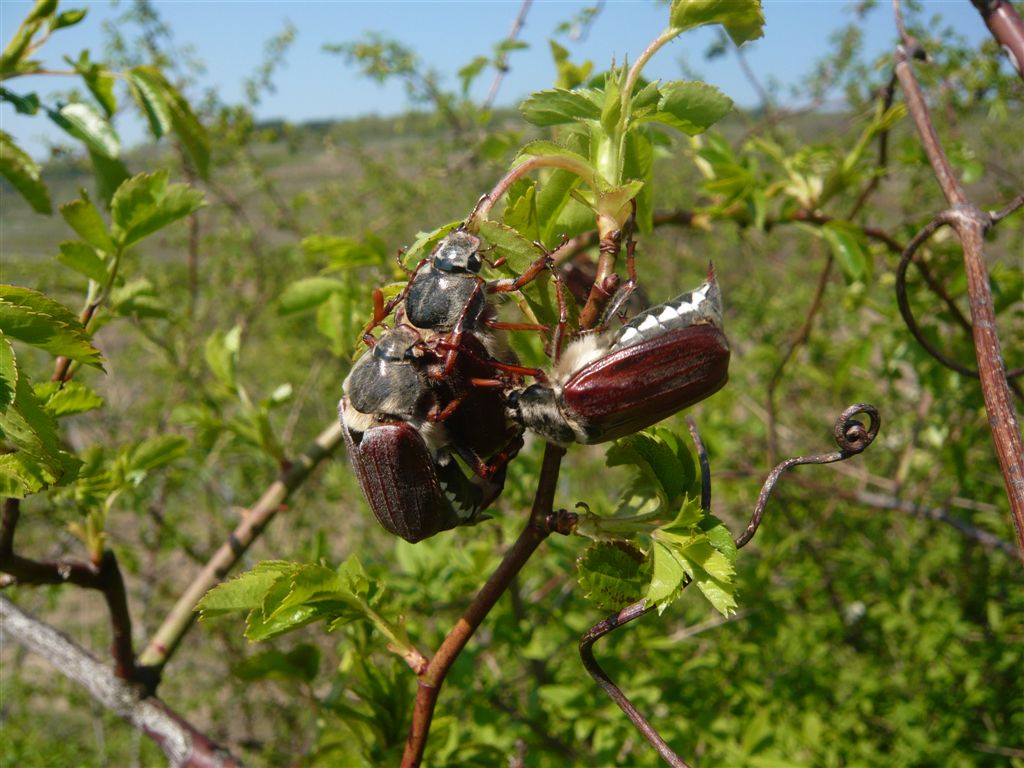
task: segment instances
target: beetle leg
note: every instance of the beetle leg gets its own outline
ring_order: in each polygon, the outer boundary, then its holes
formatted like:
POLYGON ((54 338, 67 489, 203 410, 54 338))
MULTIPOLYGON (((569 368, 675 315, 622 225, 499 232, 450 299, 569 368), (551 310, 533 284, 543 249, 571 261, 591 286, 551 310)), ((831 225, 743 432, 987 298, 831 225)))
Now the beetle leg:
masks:
POLYGON ((513 434, 508 443, 488 460, 484 461, 474 452, 466 448, 456 446, 455 449, 461 458, 473 471, 477 475, 487 481, 507 466, 510 461, 517 455, 524 443, 521 434, 517 433, 513 434))
POLYGON ((545 254, 534 262, 518 277, 513 279, 511 278, 495 281, 487 285, 487 291, 490 293, 504 293, 517 291, 532 281, 545 269, 551 265, 552 261, 549 255, 545 254))
POLYGON ((512 323, 493 320, 485 320, 484 323, 487 327, 496 330, 523 330, 543 332, 549 330, 548 327, 542 324, 526 323, 512 323))
MULTIPOLYGON (((451 341, 440 341, 436 343, 436 348, 447 350, 450 355, 453 351, 467 356, 476 361, 497 369, 522 376, 528 376, 543 382, 547 382, 547 377, 542 369, 528 367, 506 362, 490 357, 484 357, 464 348, 458 349, 456 344, 451 341)), ((432 378, 442 379, 448 376, 450 372, 443 369, 432 374, 432 378)))
POLYGON ((449 418, 455 411, 465 398, 468 393, 464 392, 450 401, 442 408, 437 404, 431 406, 427 413, 427 420, 433 422, 443 422, 449 418))

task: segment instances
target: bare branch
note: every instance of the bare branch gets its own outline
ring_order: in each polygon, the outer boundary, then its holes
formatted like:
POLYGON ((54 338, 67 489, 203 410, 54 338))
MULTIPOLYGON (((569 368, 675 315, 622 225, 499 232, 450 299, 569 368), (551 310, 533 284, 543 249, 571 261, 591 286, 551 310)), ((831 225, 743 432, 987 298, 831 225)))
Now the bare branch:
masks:
POLYGON ((30 651, 44 658, 65 676, 84 688, 97 702, 141 731, 158 744, 173 768, 230 768, 240 766, 240 762, 225 749, 215 744, 157 698, 143 698, 137 688, 113 675, 107 667, 60 632, 30 616, 4 597, 0 596, 0 630, 30 651))
POLYGON ((861 452, 868 447, 877 435, 880 425, 880 415, 873 405, 863 403, 849 406, 839 416, 834 425, 833 435, 840 450, 836 452, 805 457, 796 457, 785 460, 775 467, 764 482, 751 519, 746 529, 736 540, 736 548, 742 548, 752 539, 761 523, 767 503, 774 488, 782 474, 792 467, 807 464, 826 464, 844 460, 861 452), (864 412, 870 419, 867 427, 852 417, 864 412))
MULTIPOLYGON (((1012 402, 997 329, 984 251, 984 234, 992 224, 991 218, 971 203, 959 183, 941 145, 906 51, 901 46, 896 53, 896 73, 905 95, 908 108, 939 184, 951 208, 943 216, 960 238, 963 249, 972 327, 981 387, 997 457, 1005 484, 1021 553, 1024 559, 1024 444, 1012 402)), ((894 0, 897 22, 902 27, 898 0, 894 0)))
POLYGON ((180 597, 139 657, 139 665, 149 668, 154 689, 162 670, 195 619, 194 607, 205 594, 225 577, 278 512, 291 493, 304 483, 314 469, 335 451, 342 441, 342 429, 339 422, 334 422, 325 429, 296 461, 292 462, 268 488, 247 513, 241 524, 233 531, 180 597))
POLYGON ((134 680, 137 675, 132 640, 132 627, 123 578, 116 557, 112 551, 104 551, 99 563, 67 559, 43 561, 21 557, 13 552, 14 534, 20 513, 19 499, 6 499, 0 524, 0 571, 10 575, 16 584, 28 586, 70 584, 83 588, 96 590, 102 593, 109 612, 112 634, 111 652, 115 663, 115 674, 123 680, 134 680))
MULTIPOLYGON (((486 111, 492 107, 503 80, 509 69, 507 62, 508 58, 507 52, 502 52, 496 64, 497 71, 491 85, 487 96, 481 106, 481 110, 486 111)), ((511 42, 515 41, 524 24, 528 12, 532 4, 532 0, 523 0, 508 36, 505 42, 511 42)))

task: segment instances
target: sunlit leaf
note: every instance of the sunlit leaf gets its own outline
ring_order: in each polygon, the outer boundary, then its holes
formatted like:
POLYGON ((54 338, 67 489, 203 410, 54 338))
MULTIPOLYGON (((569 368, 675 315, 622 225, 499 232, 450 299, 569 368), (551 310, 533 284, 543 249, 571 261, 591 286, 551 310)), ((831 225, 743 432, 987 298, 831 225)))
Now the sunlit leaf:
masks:
POLYGON ((736 45, 759 38, 763 35, 764 16, 760 0, 673 0, 670 12, 670 24, 681 31, 704 25, 717 23, 722 25, 736 45))
POLYGON ((79 321, 68 308, 36 291, 16 286, 0 285, 0 330, 9 337, 42 349, 55 355, 62 355, 85 364, 102 369, 100 353, 92 344, 89 335, 79 321))
POLYGON ((120 139, 111 124, 91 105, 83 103, 70 103, 56 110, 46 110, 51 120, 73 137, 83 142, 88 149, 108 158, 116 158, 120 152, 120 139))
POLYGON ((47 214, 53 212, 48 190, 40 176, 41 168, 35 161, 18 147, 7 133, 0 131, 0 172, 33 208, 36 212, 47 214))
POLYGON ((94 281, 102 282, 106 279, 107 273, 106 265, 95 249, 86 243, 79 241, 64 241, 59 244, 60 254, 56 257, 59 262, 94 281))

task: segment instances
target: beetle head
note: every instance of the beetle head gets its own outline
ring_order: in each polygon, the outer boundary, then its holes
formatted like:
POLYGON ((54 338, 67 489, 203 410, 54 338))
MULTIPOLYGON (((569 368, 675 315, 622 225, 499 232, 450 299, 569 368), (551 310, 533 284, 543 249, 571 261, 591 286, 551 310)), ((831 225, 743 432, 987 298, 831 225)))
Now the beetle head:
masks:
POLYGON ((411 328, 399 326, 382 335, 371 351, 373 356, 376 360, 392 363, 404 362, 416 357, 415 348, 420 339, 419 334, 411 328))
POLYGON ((439 242, 432 255, 432 262, 434 267, 444 272, 465 272, 478 273, 482 265, 482 261, 479 252, 481 242, 479 238, 464 230, 458 229, 449 234, 439 242))
POLYGON ((508 397, 507 401, 510 415, 513 420, 539 434, 550 442, 565 445, 572 443, 575 438, 575 432, 558 407, 556 392, 551 388, 536 383, 522 390, 513 391, 508 397))

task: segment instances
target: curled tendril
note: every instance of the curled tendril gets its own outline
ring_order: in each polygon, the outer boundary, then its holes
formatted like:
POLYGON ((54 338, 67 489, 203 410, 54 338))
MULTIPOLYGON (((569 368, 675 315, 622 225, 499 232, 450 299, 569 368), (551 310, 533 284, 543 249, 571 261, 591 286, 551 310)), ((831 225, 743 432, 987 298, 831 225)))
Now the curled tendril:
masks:
POLYGON ((743 547, 751 540, 760 524, 769 498, 778 480, 784 472, 794 466, 806 464, 826 464, 844 460, 865 450, 877 436, 881 422, 879 413, 873 405, 865 403, 848 406, 838 417, 833 428, 833 435, 840 449, 836 452, 805 457, 796 457, 785 460, 776 466, 768 476, 763 485, 751 519, 746 529, 735 541, 737 548, 743 547), (861 413, 867 414, 869 418, 868 427, 853 417, 861 413))

